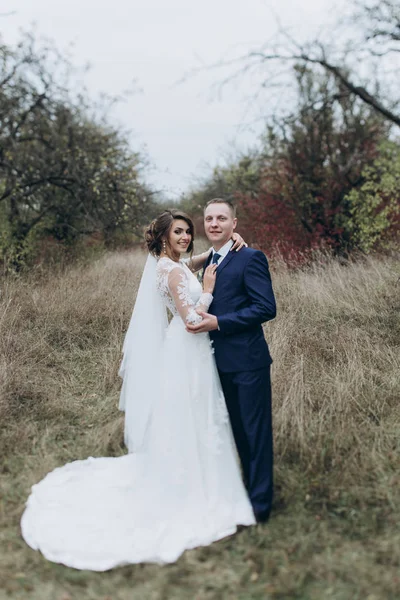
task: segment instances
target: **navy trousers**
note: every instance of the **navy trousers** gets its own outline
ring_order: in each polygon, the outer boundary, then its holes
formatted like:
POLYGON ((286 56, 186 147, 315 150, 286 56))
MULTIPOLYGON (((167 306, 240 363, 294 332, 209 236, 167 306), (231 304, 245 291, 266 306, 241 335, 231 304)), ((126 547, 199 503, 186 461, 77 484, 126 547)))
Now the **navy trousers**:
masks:
POLYGON ((253 509, 256 513, 268 515, 271 509, 273 494, 273 447, 271 401, 270 365, 259 370, 228 373, 219 371, 222 386, 229 414, 234 437, 241 463, 245 482, 253 509))

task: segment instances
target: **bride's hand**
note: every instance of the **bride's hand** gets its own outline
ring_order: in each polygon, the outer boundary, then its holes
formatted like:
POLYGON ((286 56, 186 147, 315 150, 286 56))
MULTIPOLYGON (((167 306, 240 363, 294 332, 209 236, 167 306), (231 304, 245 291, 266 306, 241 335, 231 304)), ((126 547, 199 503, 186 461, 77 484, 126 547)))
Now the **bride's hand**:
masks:
POLYGON ((212 294, 215 286, 216 276, 217 265, 215 264, 210 264, 205 270, 203 278, 203 289, 205 293, 209 293, 212 294))
POLYGON ((234 232, 232 235, 232 239, 234 242, 233 247, 232 245, 231 251, 235 250, 238 251, 244 247, 248 247, 248 244, 247 244, 239 233, 234 232))

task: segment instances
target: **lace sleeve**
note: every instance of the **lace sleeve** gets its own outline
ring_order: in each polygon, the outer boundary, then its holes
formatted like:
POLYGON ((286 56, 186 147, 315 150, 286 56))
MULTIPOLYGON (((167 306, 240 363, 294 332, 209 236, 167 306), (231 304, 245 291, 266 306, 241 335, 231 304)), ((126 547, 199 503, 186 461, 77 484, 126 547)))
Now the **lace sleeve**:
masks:
POLYGON ((193 256, 190 258, 186 258, 182 259, 183 261, 188 267, 192 272, 196 272, 200 270, 204 265, 212 250, 212 246, 209 249, 201 254, 193 256))
POLYGON ((213 299, 212 295, 208 293, 203 293, 196 304, 191 297, 188 283, 188 279, 182 267, 177 266, 170 271, 168 275, 168 288, 177 310, 183 321, 192 324, 197 324, 202 321, 202 317, 194 309, 199 308, 206 313, 213 299))

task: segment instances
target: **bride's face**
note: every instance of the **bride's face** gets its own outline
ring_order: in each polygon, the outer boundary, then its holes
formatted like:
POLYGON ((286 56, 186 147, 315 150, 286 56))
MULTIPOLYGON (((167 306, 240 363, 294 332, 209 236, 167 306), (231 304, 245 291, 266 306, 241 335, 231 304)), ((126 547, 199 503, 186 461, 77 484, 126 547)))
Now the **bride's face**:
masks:
POLYGON ((168 240, 170 248, 173 254, 178 255, 186 252, 189 245, 192 239, 189 225, 184 220, 180 219, 175 219, 172 224, 169 235, 168 240))

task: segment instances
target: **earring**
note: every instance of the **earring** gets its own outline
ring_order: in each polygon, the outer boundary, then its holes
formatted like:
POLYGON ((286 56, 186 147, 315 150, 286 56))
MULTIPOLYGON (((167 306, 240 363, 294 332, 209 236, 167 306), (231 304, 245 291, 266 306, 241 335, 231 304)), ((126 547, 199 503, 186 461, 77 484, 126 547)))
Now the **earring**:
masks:
POLYGON ((163 246, 163 250, 164 254, 167 254, 166 249, 166 242, 164 239, 162 244, 163 246))

